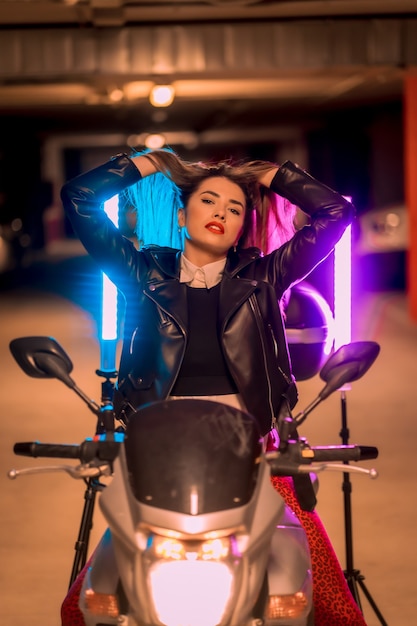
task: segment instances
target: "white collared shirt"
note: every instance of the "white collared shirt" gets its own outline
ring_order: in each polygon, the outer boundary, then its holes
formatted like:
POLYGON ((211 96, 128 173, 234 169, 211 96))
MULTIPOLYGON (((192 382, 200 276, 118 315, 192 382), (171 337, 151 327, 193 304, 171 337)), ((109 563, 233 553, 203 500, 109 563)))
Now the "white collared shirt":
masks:
POLYGON ((226 262, 226 258, 205 265, 201 267, 196 266, 191 262, 182 253, 181 257, 180 272, 180 282, 196 288, 205 288, 210 289, 216 285, 221 281, 226 262))

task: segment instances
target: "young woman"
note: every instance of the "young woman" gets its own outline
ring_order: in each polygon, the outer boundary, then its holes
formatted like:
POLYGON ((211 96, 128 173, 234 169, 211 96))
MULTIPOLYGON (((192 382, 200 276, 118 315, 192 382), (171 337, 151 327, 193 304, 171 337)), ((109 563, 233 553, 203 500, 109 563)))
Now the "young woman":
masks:
MULTIPOLYGON (((78 236, 87 250, 124 294, 126 301, 124 340, 114 405, 120 420, 128 421, 130 413, 143 404, 173 396, 199 396, 221 401, 246 410, 257 419, 262 434, 273 438, 275 422, 280 413, 295 405, 297 398, 286 342, 280 302, 287 289, 310 273, 331 251, 354 216, 354 208, 347 200, 289 161, 280 166, 264 161, 209 164, 185 162, 172 152, 161 150, 129 156, 121 155, 67 183, 61 192, 64 208, 78 236), (102 210, 102 202, 116 194, 124 194, 130 205, 135 207, 139 248, 121 234, 102 210), (308 223, 295 232, 292 227, 295 205, 308 215, 308 223), (148 225, 153 220, 166 238, 149 235, 148 225), (160 193, 155 186, 159 183, 166 187, 160 193)), ((317 516, 300 510, 289 480, 278 480, 274 483, 301 520, 308 533, 313 562, 315 625, 364 626, 363 617, 350 595, 337 559, 317 516)), ((79 587, 76 583, 63 607, 63 624, 75 624, 65 620, 66 610, 73 602, 79 587)))

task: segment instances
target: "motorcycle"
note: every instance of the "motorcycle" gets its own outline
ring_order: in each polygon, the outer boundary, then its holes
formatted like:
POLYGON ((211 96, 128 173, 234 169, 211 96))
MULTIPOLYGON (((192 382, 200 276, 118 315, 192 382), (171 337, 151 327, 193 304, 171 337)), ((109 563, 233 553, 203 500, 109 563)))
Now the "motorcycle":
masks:
POLYGON ((289 412, 279 417, 276 424, 280 442, 271 449, 260 435, 255 418, 243 411, 211 400, 191 398, 168 399, 139 407, 126 423, 116 420, 111 402, 112 381, 105 376, 101 405, 87 397, 70 376, 73 366, 70 358, 57 341, 50 337, 24 337, 12 340, 10 349, 16 361, 26 374, 33 377, 58 379, 78 394, 97 418, 96 434, 79 444, 15 443, 14 453, 22 456, 79 459, 80 464, 37 467, 9 471, 9 477, 48 471, 63 471, 86 482, 85 502, 70 580, 71 586, 86 563, 96 494, 100 493, 99 503, 108 527, 92 558, 83 580, 79 603, 86 626, 120 625, 127 626, 230 626, 262 623, 266 626, 306 626, 314 623, 311 564, 307 538, 300 523, 273 485, 271 478, 277 476, 292 477, 298 499, 305 510, 314 510, 316 502, 316 474, 331 470, 364 473, 375 479, 377 472, 350 463, 378 458, 377 447, 355 445, 311 446, 297 431, 316 406, 337 390, 363 376, 377 357, 380 346, 374 342, 356 342, 340 347, 321 368, 320 375, 326 384, 312 403, 295 417, 289 412), (100 483, 104 476, 110 479, 107 485, 100 483))

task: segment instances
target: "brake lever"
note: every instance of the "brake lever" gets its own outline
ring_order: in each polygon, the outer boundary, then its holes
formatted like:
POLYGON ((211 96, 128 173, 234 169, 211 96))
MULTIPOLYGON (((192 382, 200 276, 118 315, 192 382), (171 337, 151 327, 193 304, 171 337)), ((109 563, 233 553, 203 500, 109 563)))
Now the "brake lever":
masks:
POLYGON ((335 471, 347 473, 359 473, 368 475, 372 479, 376 479, 379 475, 378 471, 374 468, 368 469, 358 466, 353 466, 348 464, 334 463, 313 463, 309 466, 303 465, 299 468, 300 473, 306 473, 310 472, 317 473, 324 471, 335 471))
POLYGON ((8 472, 8 478, 14 480, 20 476, 27 475, 45 473, 67 472, 73 479, 84 479, 93 478, 101 476, 111 476, 111 467, 109 463, 104 463, 98 466, 90 465, 86 465, 82 464, 77 466, 63 465, 40 466, 20 469, 13 469, 8 472))

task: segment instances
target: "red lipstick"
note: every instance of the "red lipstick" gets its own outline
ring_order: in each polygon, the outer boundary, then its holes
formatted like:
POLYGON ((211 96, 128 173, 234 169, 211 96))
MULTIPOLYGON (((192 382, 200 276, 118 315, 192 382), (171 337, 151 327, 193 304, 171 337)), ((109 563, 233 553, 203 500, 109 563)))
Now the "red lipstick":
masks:
POLYGON ((207 229, 211 232, 215 234, 224 234, 224 225, 216 221, 211 221, 205 225, 206 230, 207 229))

